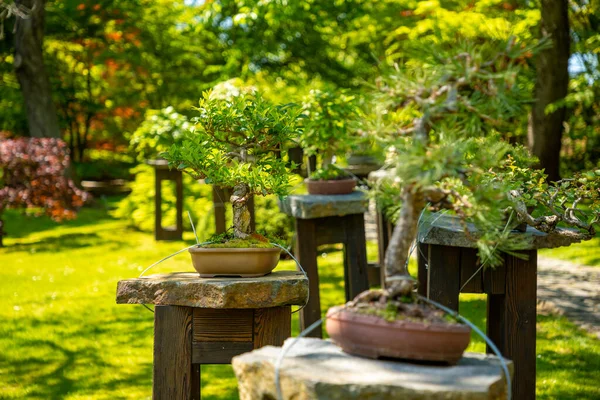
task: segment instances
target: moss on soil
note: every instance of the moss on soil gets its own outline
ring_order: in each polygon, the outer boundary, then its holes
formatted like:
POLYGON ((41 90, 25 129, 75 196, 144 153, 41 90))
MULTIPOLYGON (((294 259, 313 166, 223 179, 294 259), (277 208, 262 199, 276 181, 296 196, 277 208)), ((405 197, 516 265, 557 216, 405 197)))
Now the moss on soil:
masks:
POLYGON ((213 243, 201 246, 207 248, 273 248, 277 246, 275 246, 268 242, 261 241, 254 239, 243 240, 241 239, 234 239, 221 243, 213 243))

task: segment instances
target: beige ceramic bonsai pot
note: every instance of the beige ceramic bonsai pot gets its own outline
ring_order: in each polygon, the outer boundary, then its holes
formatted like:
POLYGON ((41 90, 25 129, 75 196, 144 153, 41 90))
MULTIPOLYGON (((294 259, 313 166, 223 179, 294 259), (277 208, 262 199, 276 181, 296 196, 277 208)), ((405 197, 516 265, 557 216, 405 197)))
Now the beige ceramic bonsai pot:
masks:
POLYGON ((324 195, 347 194, 351 193, 354 189, 356 185, 356 180, 352 178, 347 179, 329 180, 317 180, 307 179, 305 180, 308 192, 314 195, 319 194, 324 195))
POLYGON ((188 250, 191 253, 192 261, 194 267, 201 277, 206 278, 221 276, 242 277, 256 277, 263 276, 270 273, 278 264, 280 257, 280 248, 203 248, 193 247, 188 250))
POLYGON ((456 364, 460 359, 470 340, 470 327, 462 324, 453 324, 416 322, 407 320, 398 320, 389 322, 377 316, 358 313, 336 307, 329 309, 326 325, 327 332, 333 341, 347 353, 372 358, 395 358, 456 364))

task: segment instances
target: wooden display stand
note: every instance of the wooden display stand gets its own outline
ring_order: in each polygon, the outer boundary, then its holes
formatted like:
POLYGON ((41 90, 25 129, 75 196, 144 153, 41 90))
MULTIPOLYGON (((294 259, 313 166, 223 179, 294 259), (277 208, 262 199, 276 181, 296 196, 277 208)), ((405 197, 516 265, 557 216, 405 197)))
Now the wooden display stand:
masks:
MULTIPOLYGON (((576 240, 548 235, 529 227, 526 232, 512 232, 520 238, 524 250, 519 252, 523 258, 505 254, 503 264, 497 267, 481 269, 473 237, 477 235, 475 228, 471 225, 469 237, 464 231, 457 219, 449 216, 441 216, 432 227, 422 230, 420 238, 418 257, 419 293, 452 309, 459 311, 459 293, 487 293, 487 335, 499 349, 504 357, 513 360, 515 371, 513 385, 513 398, 525 400, 535 399, 536 365, 536 323, 537 249, 560 247, 576 242, 576 240)), ((491 353, 489 346, 486 352, 491 353)))
POLYGON ((258 278, 228 278, 202 279, 195 273, 176 273, 119 281, 117 292, 117 303, 134 304, 155 304, 154 331, 153 400, 183 399, 188 400, 200 399, 200 365, 205 364, 229 364, 234 356, 268 345, 282 346, 284 340, 291 335, 291 305, 305 304, 308 293, 308 283, 303 274, 291 271, 281 271, 258 278))
POLYGON ((152 165, 155 170, 155 240, 181 240, 183 232, 183 195, 182 172, 176 169, 169 169, 167 160, 148 160, 147 164, 152 165), (176 188, 176 223, 175 227, 165 228, 162 225, 162 181, 165 180, 175 182, 176 188))
MULTIPOLYGON (((369 288, 367 269, 367 263, 364 215, 368 205, 368 200, 362 192, 356 192, 347 195, 313 195, 289 196, 280 203, 280 207, 284 213, 295 218, 296 240, 295 254, 298 260, 308 275, 311 295, 308 304, 300 313, 301 329, 303 330, 321 318, 321 313, 317 259, 317 247, 326 244, 342 243, 344 247, 344 275, 346 300, 348 301, 369 288)), ((309 336, 322 337, 322 332, 319 328, 311 332, 309 336)))

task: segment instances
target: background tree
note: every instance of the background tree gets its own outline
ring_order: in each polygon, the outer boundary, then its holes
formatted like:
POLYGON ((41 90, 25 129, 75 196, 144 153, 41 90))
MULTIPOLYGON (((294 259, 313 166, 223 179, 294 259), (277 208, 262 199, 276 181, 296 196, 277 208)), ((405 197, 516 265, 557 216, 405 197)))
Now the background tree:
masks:
POLYGON ((563 100, 567 94, 569 78, 570 38, 568 6, 568 0, 541 0, 541 13, 540 30, 542 37, 547 37, 551 39, 550 44, 541 50, 536 57, 535 62, 536 68, 535 101, 532 110, 529 137, 529 144, 533 154, 539 158, 539 166, 545 170, 550 180, 555 181, 560 180, 560 153, 566 110, 564 106, 555 107, 551 110, 549 106, 563 100))
POLYGON ((44 62, 43 44, 44 40, 45 16, 46 0, 15 0, 15 5, 21 9, 26 10, 27 16, 17 16, 15 23, 15 47, 14 66, 24 100, 27 117, 29 134, 33 137, 42 137, 61 138, 56 109, 52 99, 50 84, 44 62))

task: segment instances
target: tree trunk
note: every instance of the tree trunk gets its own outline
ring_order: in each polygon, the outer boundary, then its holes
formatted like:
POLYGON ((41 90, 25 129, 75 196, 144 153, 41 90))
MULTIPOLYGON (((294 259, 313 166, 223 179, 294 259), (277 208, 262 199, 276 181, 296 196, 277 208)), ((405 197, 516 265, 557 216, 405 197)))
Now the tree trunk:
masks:
POLYGON ((562 107, 550 114, 546 114, 546 106, 564 98, 567 94, 569 77, 568 72, 568 65, 570 54, 570 39, 567 0, 541 0, 541 35, 550 37, 552 45, 541 51, 536 59, 536 68, 537 76, 535 86, 535 102, 532 110, 528 135, 529 145, 533 154, 540 159, 539 167, 545 169, 550 181, 556 181, 560 179, 560 154, 563 125, 566 113, 566 108, 562 107))
POLYGON ((31 137, 43 137, 60 138, 60 132, 57 113, 52 98, 49 80, 45 68, 43 57, 43 42, 45 9, 45 0, 14 0, 17 5, 25 7, 31 11, 26 19, 17 17, 16 23, 14 67, 22 92, 26 107, 29 132, 31 137))
POLYGON ((402 195, 402 205, 401 212, 388 245, 385 256, 385 269, 386 287, 402 295, 409 295, 414 285, 408 281, 412 280, 407 269, 407 263, 411 246, 414 240, 417 236, 418 222, 420 214, 424 206, 424 201, 422 193, 410 186, 403 188, 402 195))
POLYGON ((251 192, 247 184, 238 184, 235 185, 230 199, 233 209, 233 214, 234 236, 239 239, 249 239, 251 232, 251 215, 247 207, 247 203, 251 196, 251 192))

